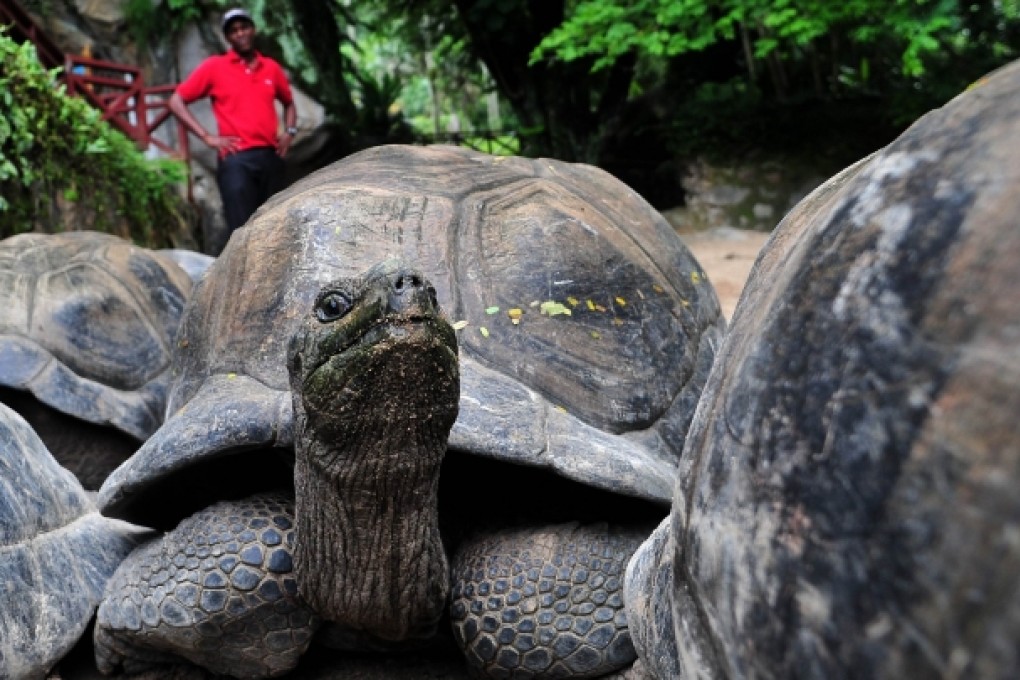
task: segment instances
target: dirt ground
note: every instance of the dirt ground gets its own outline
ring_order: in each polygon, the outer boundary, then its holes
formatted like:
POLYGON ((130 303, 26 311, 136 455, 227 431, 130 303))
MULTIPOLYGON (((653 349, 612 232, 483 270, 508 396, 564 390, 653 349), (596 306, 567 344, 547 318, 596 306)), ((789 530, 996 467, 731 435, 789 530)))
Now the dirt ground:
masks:
POLYGON ((720 228, 706 231, 679 234, 682 239, 706 272, 718 295, 723 313, 727 320, 731 319, 733 312, 749 273, 760 250, 769 237, 768 233, 727 228, 720 228))

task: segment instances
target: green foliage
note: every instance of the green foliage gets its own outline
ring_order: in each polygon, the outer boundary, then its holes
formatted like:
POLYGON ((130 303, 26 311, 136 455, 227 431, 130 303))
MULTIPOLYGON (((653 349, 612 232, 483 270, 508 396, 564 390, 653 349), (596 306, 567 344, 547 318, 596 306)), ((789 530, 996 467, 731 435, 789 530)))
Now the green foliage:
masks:
POLYGON ((703 0, 637 0, 629 1, 581 0, 563 24, 544 38, 535 49, 531 57, 532 64, 552 56, 567 62, 585 58, 594 58, 592 69, 596 71, 610 66, 623 56, 636 51, 655 57, 672 56, 683 52, 702 49, 718 39, 720 29, 712 19, 710 2, 703 0))
MULTIPOLYGON (((757 60, 777 53, 784 59, 800 59, 799 51, 822 37, 845 36, 851 44, 862 46, 894 45, 899 52, 901 75, 917 78, 923 75, 927 64, 940 53, 967 46, 959 41, 967 15, 976 6, 951 0, 849 0, 845 2, 789 0, 581 0, 570 17, 540 43, 532 55, 532 63, 551 57, 567 61, 594 56, 594 69, 604 68, 629 52, 655 57, 670 57, 704 49, 718 42, 732 39, 745 30, 757 60)), ((994 3, 994 9, 1005 22, 1017 20, 1017 2, 994 3)), ((1005 41, 998 47, 1016 53, 1005 41)))
POLYGON ((170 34, 177 34, 188 25, 201 20, 210 9, 218 9, 223 3, 218 2, 205 2, 199 0, 128 0, 123 9, 127 24, 135 40, 140 43, 153 41, 170 34))
MULTIPOLYGON (((541 0, 327 0, 250 0, 264 51, 282 57, 297 85, 323 105, 335 128, 351 135, 349 147, 406 133, 406 120, 423 136, 446 131, 455 115, 465 139, 491 126, 515 131, 521 153, 594 163, 611 170, 666 175, 687 156, 709 152, 736 153, 771 144, 806 150, 833 145, 842 157, 873 151, 922 113, 947 101, 983 74, 1020 56, 1020 0, 541 0)), ((125 0, 171 14, 155 24, 173 30, 194 8, 207 24, 210 13, 224 9, 232 0, 125 0)))
POLYGON ((187 179, 183 163, 169 160, 149 161, 129 139, 100 119, 100 114, 81 99, 67 96, 57 82, 57 72, 47 72, 39 63, 32 44, 19 45, 0 32, 0 229, 0 237, 31 230, 57 231, 62 226, 54 223, 58 214, 74 206, 75 223, 72 228, 112 231, 146 245, 170 245, 170 234, 178 231, 182 223, 181 204, 176 187, 187 179))
POLYGON ((489 128, 485 96, 496 88, 491 78, 467 47, 466 36, 451 3, 431 0, 413 2, 305 3, 301 0, 252 0, 261 36, 282 45, 284 62, 300 87, 327 108, 327 114, 355 139, 405 141, 410 123, 419 135, 432 133, 436 121, 444 121, 455 114, 466 128, 489 128), (336 38, 325 33, 335 27, 336 38))
POLYGON ((357 130, 362 135, 390 143, 409 143, 412 139, 412 131, 402 115, 396 103, 402 90, 402 84, 396 75, 386 73, 380 78, 375 78, 368 74, 363 74, 359 79, 360 89, 359 115, 357 121, 357 130))
MULTIPOLYGON (((366 73, 385 73, 400 80, 401 89, 394 102, 404 118, 411 123, 419 135, 437 132, 434 125, 440 124, 439 132, 446 130, 446 122, 455 115, 466 129, 489 127, 484 97, 496 88, 491 78, 468 48, 467 37, 451 3, 432 1, 416 2, 413 6, 383 2, 357 4, 358 22, 353 31, 356 47, 351 58, 362 75, 357 78, 363 81, 366 73)), ((499 12, 489 12, 486 18, 498 23, 502 20, 499 12)))
POLYGON ((515 135, 505 134, 501 135, 496 134, 492 135, 480 136, 468 135, 462 138, 462 145, 491 155, 506 156, 512 156, 520 154, 521 150, 519 138, 515 135))
MULTIPOLYGON (((542 40, 530 56, 531 65, 578 61, 589 64, 595 73, 629 57, 639 59, 638 73, 646 75, 635 91, 672 87, 678 134, 687 149, 699 139, 731 138, 750 127, 739 115, 761 119, 777 112, 774 103, 795 111, 813 99, 823 102, 853 102, 852 109, 862 112, 855 104, 868 101, 874 111, 857 124, 900 127, 957 94, 976 78, 1020 55, 1020 4, 1015 0, 975 3, 950 0, 617 0, 578 0, 564 22, 542 40), (679 83, 669 81, 669 73, 687 73, 679 83), (732 79, 743 74, 740 88, 732 79), (704 65, 714 61, 714 73, 704 65)), ((838 111, 839 103, 827 108, 838 111)))

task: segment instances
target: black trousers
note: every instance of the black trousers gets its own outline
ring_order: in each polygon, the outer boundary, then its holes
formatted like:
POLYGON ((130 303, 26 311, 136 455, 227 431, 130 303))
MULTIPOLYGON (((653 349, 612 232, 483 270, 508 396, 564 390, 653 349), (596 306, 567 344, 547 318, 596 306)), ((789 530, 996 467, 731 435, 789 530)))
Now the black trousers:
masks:
POLYGON ((217 171, 217 182, 221 194, 228 231, 227 237, 237 228, 242 226, 261 204, 282 187, 284 168, 283 160, 277 155, 274 147, 258 147, 231 154, 219 160, 217 171))

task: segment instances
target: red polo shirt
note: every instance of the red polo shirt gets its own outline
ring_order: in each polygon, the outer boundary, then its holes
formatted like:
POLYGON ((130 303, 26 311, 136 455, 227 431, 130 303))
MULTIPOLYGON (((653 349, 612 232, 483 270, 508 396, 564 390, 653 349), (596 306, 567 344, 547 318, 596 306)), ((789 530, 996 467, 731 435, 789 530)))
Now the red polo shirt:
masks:
POLYGON ((235 136, 240 139, 239 150, 257 147, 276 146, 279 123, 274 101, 278 99, 286 105, 293 101, 287 77, 277 62, 256 52, 254 65, 249 67, 233 49, 224 54, 206 58, 175 90, 187 104, 204 97, 211 97, 212 110, 217 123, 219 136, 235 136))

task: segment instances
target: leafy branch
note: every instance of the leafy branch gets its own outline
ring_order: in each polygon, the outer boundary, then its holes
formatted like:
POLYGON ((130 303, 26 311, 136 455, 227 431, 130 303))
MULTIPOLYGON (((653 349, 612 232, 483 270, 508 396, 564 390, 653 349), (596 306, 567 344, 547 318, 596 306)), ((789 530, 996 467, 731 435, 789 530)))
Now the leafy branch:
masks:
POLYGON ((178 188, 186 179, 186 168, 179 160, 148 160, 132 141, 101 119, 100 113, 81 99, 68 96, 58 81, 58 70, 47 71, 39 62, 32 44, 18 44, 0 30, 0 237, 31 230, 58 231, 60 214, 72 213, 74 222, 70 228, 106 230, 124 235, 143 245, 171 245, 172 234, 179 233, 185 220, 178 188))

